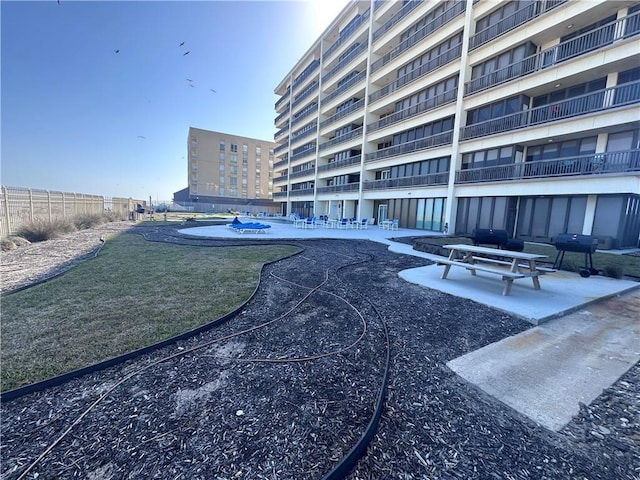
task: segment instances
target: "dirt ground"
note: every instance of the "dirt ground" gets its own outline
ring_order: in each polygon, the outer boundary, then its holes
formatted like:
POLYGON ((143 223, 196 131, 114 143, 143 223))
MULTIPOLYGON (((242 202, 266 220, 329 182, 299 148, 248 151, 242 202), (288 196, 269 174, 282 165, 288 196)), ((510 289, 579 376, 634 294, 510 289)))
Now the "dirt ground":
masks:
MULTIPOLYGON (((640 369, 636 365, 558 433, 548 431, 459 378, 445 364, 449 360, 531 327, 528 323, 482 305, 400 280, 398 271, 426 264, 421 258, 390 253, 384 245, 366 241, 338 240, 294 241, 304 252, 266 267, 256 295, 227 322, 193 338, 111 368, 2 404, 2 478, 173 479, 320 479, 330 473, 366 431, 381 397, 382 415, 367 450, 346 479, 640 479, 640 369)), ((84 244, 69 258, 63 246, 27 246, 19 258, 3 252, 2 292, 60 271, 79 258, 89 258, 101 242, 88 232, 83 242, 68 240, 67 249, 84 244), (18 278, 20 271, 29 272, 26 280, 18 278)), ((134 227, 149 240, 217 247, 250 243, 254 241, 193 239, 181 236, 171 227, 134 227)), ((100 235, 122 230, 105 226, 100 235)))

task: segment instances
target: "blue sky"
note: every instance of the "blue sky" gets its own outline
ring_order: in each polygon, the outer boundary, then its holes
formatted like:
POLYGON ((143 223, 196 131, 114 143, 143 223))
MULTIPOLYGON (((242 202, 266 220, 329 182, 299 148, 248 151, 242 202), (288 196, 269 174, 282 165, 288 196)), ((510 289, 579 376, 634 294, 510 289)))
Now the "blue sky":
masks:
POLYGON ((187 186, 186 142, 189 126, 267 140, 273 140, 276 96, 273 90, 342 8, 347 0, 231 1, 170 2, 166 1, 111 2, 50 0, 42 2, 2 0, 1 5, 1 121, 2 185, 140 199, 170 200, 174 192, 187 186))

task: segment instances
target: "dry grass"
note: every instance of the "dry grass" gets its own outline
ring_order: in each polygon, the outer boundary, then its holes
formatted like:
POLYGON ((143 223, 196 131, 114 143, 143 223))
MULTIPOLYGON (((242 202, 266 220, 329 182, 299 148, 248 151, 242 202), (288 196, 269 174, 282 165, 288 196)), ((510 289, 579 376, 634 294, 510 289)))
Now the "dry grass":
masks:
POLYGON ((295 247, 279 246, 209 248, 147 242, 137 235, 123 234, 107 243, 97 258, 77 266, 60 278, 2 298, 2 366, 1 389, 6 390, 85 366, 153 343, 184 332, 223 316, 246 300, 255 289, 262 264, 293 254, 295 247))

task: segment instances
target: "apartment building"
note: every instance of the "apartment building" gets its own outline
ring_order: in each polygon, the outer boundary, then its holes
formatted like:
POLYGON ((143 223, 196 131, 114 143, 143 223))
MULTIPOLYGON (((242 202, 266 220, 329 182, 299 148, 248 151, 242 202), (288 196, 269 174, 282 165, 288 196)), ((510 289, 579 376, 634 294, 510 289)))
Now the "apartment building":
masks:
POLYGON ((527 241, 551 242, 556 234, 566 232, 597 236, 602 248, 638 247, 640 231, 640 1, 575 0, 499 1, 492 0, 406 1, 351 1, 277 86, 274 180, 274 200, 281 203, 282 213, 384 219, 398 218, 401 227, 469 235, 475 228, 499 228, 527 241))
POLYGON ((204 209, 222 211, 230 209, 273 213, 279 211, 279 206, 272 202, 273 182, 274 142, 249 138, 231 134, 190 127, 187 142, 189 187, 174 194, 174 201, 182 203, 188 202, 201 205, 209 205, 204 209))

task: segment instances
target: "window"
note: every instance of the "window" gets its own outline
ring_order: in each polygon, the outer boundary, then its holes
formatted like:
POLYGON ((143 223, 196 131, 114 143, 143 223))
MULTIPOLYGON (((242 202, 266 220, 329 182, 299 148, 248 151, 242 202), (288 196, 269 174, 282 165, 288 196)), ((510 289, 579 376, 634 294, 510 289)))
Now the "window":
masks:
POLYGON ((261 148, 260 146, 256 146, 256 151, 255 149, 256 157, 260 157, 261 155, 261 148))
POLYGON ((220 151, 223 152, 225 151, 225 143, 224 141, 220 141, 220 151))
POLYGON ((230 151, 233 152, 237 153, 238 151, 238 145, 233 143, 231 143, 230 146, 230 151))
POLYGON ((220 162, 224 162, 225 160, 225 153, 221 151, 220 154, 220 162))
POLYGON ((242 146, 242 150, 243 154, 246 153, 248 153, 248 145, 244 144, 242 146))

